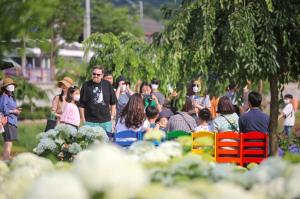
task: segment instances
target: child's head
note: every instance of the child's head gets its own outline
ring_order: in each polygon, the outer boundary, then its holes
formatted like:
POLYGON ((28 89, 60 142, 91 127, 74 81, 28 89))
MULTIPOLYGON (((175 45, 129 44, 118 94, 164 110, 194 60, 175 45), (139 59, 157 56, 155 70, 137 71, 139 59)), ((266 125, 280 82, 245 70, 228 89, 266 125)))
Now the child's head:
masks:
POLYGON ((205 108, 201 109, 199 113, 199 117, 201 122, 207 122, 211 120, 211 113, 209 109, 208 108, 205 108))
POLYGON ((294 97, 290 94, 286 94, 284 97, 284 103, 287 104, 292 102, 293 98, 294 97))
POLYGON ((66 98, 66 101, 70 103, 71 102, 76 101, 74 102, 78 102, 80 98, 80 91, 78 87, 76 86, 71 86, 68 90, 66 98))
POLYGON ((153 106, 147 106, 146 111, 146 116, 148 120, 154 120, 154 121, 158 118, 159 114, 159 109, 158 111, 157 107, 153 106))

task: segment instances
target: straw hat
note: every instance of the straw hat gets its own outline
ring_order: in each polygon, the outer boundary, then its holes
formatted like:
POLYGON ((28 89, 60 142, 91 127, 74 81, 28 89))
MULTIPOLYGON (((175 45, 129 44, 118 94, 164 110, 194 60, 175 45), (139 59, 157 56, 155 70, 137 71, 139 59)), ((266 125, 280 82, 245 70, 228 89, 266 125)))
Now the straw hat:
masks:
POLYGON ((63 80, 59 81, 57 84, 58 87, 62 87, 60 86, 64 85, 68 88, 72 86, 74 82, 73 81, 70 77, 64 77, 63 80))
POLYGON ((14 79, 9 78, 5 78, 3 81, 1 88, 3 88, 9 85, 15 85, 13 86, 17 87, 17 84, 12 80, 14 79))

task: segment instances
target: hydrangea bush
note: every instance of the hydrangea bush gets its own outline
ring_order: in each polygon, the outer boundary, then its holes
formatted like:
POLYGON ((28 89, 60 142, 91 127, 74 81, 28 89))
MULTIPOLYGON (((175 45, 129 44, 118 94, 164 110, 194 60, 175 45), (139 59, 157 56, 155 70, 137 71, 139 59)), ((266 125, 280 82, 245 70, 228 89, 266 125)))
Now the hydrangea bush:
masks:
MULTIPOLYGON (((173 141, 163 143, 156 148, 152 142, 141 141, 134 143, 128 151, 111 144, 95 144, 79 152, 72 163, 64 162, 53 163, 47 159, 30 153, 20 154, 8 165, 0 160, 0 199, 19 199, 23 198, 38 199, 42 198, 61 199, 69 198, 96 199, 125 199, 136 198, 145 199, 156 198, 189 199, 204 198, 213 199, 229 197, 235 199, 245 198, 250 199, 265 199, 270 198, 295 199, 300 198, 300 190, 298 184, 300 177, 300 163, 287 161, 279 157, 271 157, 260 164, 249 164, 247 168, 242 167, 231 164, 217 164, 206 157, 189 153, 185 154, 183 145, 173 141)), ((73 150, 77 148, 74 143, 73 150)))
POLYGON ((43 133, 39 134, 38 139, 39 137, 39 142, 37 146, 33 151, 38 155, 46 156, 53 155, 59 160, 66 161, 70 161, 74 159, 74 156, 87 147, 91 144, 98 142, 108 142, 109 138, 103 128, 99 127, 94 127, 84 126, 78 129, 68 125, 63 124, 59 124, 55 128, 43 133))

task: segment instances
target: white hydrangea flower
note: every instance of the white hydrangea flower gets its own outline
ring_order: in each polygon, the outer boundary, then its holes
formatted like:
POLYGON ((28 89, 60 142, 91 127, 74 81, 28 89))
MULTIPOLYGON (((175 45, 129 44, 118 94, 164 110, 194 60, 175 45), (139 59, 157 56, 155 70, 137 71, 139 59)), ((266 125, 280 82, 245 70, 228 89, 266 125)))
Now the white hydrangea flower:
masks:
POLYGON ((48 131, 41 134, 40 133, 40 138, 49 138, 53 139, 56 138, 57 134, 58 136, 59 131, 56 131, 55 129, 52 129, 48 130, 48 131))
POLYGON ((291 175, 287 180, 286 185, 286 190, 287 198, 300 198, 299 180, 300 178, 300 164, 298 164, 294 169, 293 173, 291 175))
POLYGON ((7 198, 4 194, 0 192, 0 199, 7 199, 7 198))
POLYGON ((104 129, 100 127, 93 127, 87 126, 83 126, 79 128, 78 133, 78 137, 85 137, 86 140, 91 141, 96 139, 101 141, 104 142, 108 142, 109 140, 109 139, 104 129))
POLYGON ((197 155, 193 154, 189 154, 191 155, 186 156, 180 161, 174 164, 169 168, 168 167, 168 172, 173 176, 179 176, 177 175, 189 177, 191 178, 194 177, 205 177, 209 176, 211 168, 209 163, 205 161, 201 160, 203 159, 197 155))
POLYGON ((82 150, 81 146, 77 143, 72 143, 68 150, 70 153, 75 154, 79 153, 81 150, 82 152, 82 150))
POLYGON ((53 140, 49 138, 42 138, 39 143, 37 147, 33 149, 34 152, 39 155, 41 154, 48 149, 48 150, 53 151, 55 151, 57 147, 57 146, 54 140, 53 140))
POLYGON ((66 198, 75 199, 88 199, 89 197, 87 191, 86 191, 78 178, 70 173, 66 172, 55 172, 41 177, 35 182, 27 193, 24 198, 27 199, 68 199, 66 198))
MULTIPOLYGON (((267 195, 271 198, 285 198, 286 193, 285 192, 285 185, 286 183, 284 178, 282 177, 280 177, 273 180, 268 184, 266 189, 267 195)), ((298 195, 299 197, 300 195, 300 194, 298 195)), ((287 193, 289 193, 288 191, 287 193)), ((289 196, 288 198, 290 198, 289 196)), ((298 179, 299 181, 299 178, 298 179)))
POLYGON ((55 130, 59 132, 59 134, 63 137, 71 137, 69 136, 76 137, 77 135, 77 130, 76 128, 69 125, 63 124, 58 124, 55 128, 55 130))
POLYGON ((25 152, 27 153, 22 153, 16 156, 11 163, 10 167, 11 167, 12 170, 16 169, 20 167, 29 167, 34 168, 41 171, 49 171, 53 169, 53 165, 51 161, 47 159, 39 157, 38 156, 31 153, 29 153, 25 152))
POLYGON ((179 142, 171 141, 166 141, 168 142, 164 142, 157 148, 160 150, 164 153, 170 157, 181 157, 182 155, 182 148, 181 144, 177 143, 179 142))
POLYGON ((234 171, 236 166, 234 164, 230 164, 228 163, 226 164, 215 164, 214 168, 213 166, 212 169, 211 174, 214 180, 228 179, 234 175, 234 171))
POLYGON ((163 162, 161 163, 168 162, 170 160, 170 156, 162 151, 162 150, 157 149, 153 149, 153 150, 145 152, 145 153, 139 156, 139 160, 143 163, 150 163, 163 162))
POLYGON ((8 175, 10 170, 9 169, 5 162, 4 162, 0 160, 0 185, 1 183, 8 175))
POLYGON ((189 192, 185 189, 184 189, 177 187, 173 187, 175 188, 169 188, 164 190, 166 191, 162 193, 159 197, 161 199, 196 199, 200 198, 196 196, 189 192))
POLYGON ((129 152, 136 155, 142 155, 147 152, 152 150, 156 148, 155 147, 152 142, 142 141, 137 141, 139 142, 134 142, 129 148, 129 152))
POLYGON ((208 195, 209 196, 206 198, 212 199, 227 198, 229 197, 231 199, 256 199, 261 198, 256 195, 246 191, 240 187, 235 184, 227 182, 221 181, 217 183, 216 182, 214 192, 207 193, 208 195))
POLYGON ((90 151, 83 151, 79 153, 75 159, 73 168, 73 172, 79 176, 82 180, 87 188, 93 193, 98 192, 104 192, 108 199, 109 198, 115 199, 122 198, 131 198, 146 185, 147 179, 144 171, 140 165, 130 156, 115 146, 111 145, 101 145, 91 149, 90 151))
POLYGON ((37 178, 42 175, 46 173, 47 171, 39 169, 38 167, 31 167, 27 165, 28 166, 23 166, 15 168, 14 169, 10 174, 7 181, 4 182, 1 192, 3 192, 7 197, 8 198, 21 199, 34 181, 37 178))
POLYGON ((250 182, 255 183, 259 183, 264 184, 268 183, 272 180, 281 176, 286 172, 288 167, 288 163, 278 157, 271 157, 261 163, 258 167, 256 167, 248 172, 247 173, 247 178, 248 176, 250 182))

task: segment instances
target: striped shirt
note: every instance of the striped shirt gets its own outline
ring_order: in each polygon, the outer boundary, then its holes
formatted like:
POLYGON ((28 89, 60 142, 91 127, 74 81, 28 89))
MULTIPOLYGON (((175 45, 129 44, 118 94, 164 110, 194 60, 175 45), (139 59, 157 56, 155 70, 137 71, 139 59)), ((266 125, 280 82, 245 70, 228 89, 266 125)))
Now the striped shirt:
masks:
POLYGON ((170 117, 167 128, 167 131, 171 131, 180 130, 184 131, 189 132, 193 131, 197 126, 195 119, 187 113, 185 112, 181 112, 175 115, 170 117))

